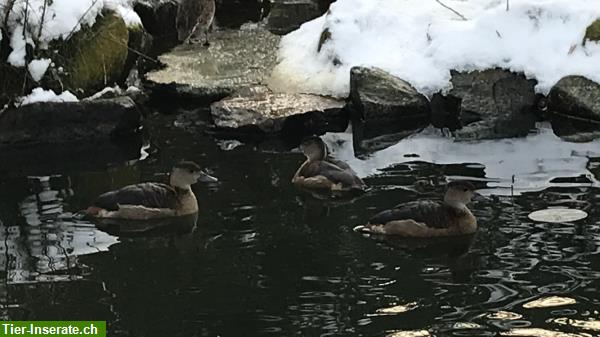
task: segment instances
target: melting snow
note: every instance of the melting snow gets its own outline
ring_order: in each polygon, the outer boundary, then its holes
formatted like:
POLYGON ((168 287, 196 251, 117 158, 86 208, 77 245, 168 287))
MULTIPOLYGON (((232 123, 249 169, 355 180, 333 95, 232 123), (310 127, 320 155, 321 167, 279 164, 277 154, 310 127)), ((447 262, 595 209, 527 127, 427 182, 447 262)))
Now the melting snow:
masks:
POLYGON ((339 0, 330 6, 330 13, 305 24, 282 39, 279 52, 279 62, 269 83, 275 90, 347 96, 349 89, 349 71, 352 66, 377 66, 409 82, 419 91, 428 95, 450 88, 450 69, 468 71, 499 67, 521 72, 540 81, 536 89, 544 94, 562 77, 568 75, 582 75, 600 83, 600 43, 582 43, 586 28, 600 16, 600 7, 597 0, 510 0, 510 9, 506 11, 506 0, 444 0, 440 1, 462 14, 466 20, 433 0, 339 0), (323 45, 321 51, 317 52, 320 36, 326 27, 332 35, 323 45), (332 63, 335 57, 342 63, 338 67, 332 63))

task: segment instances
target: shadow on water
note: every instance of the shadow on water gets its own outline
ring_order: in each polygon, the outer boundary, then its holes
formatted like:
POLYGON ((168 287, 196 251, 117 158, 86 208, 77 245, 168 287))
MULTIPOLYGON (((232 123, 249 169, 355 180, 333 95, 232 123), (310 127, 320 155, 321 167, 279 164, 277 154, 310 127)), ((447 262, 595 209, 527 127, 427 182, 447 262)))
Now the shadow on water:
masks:
POLYGON ((564 142, 543 130, 525 139, 456 144, 428 130, 356 160, 349 134, 326 134, 325 139, 336 156, 349 162, 371 187, 365 194, 346 200, 322 201, 291 187, 290 179, 304 159, 301 154, 257 144, 215 140, 202 134, 202 127, 178 127, 177 116, 167 116, 156 126, 142 159, 123 159, 107 155, 79 168, 59 161, 40 162, 35 177, 15 169, 0 178, 1 261, 0 312, 4 319, 107 319, 111 336, 498 336, 553 336, 592 336, 598 334, 600 267, 599 158, 598 143, 575 144, 564 142), (194 185, 200 208, 197 219, 160 227, 169 230, 151 235, 126 235, 123 224, 113 224, 109 234, 86 222, 73 220, 71 214, 85 208, 99 193, 140 181, 164 181, 173 162, 183 158, 198 162, 220 178, 219 185, 194 185), (379 210, 420 198, 440 198, 449 178, 471 178, 488 197, 471 205, 481 225, 477 234, 468 238, 422 241, 366 237, 352 230, 379 210), (550 206, 564 206, 586 210, 590 217, 575 223, 534 223, 526 217, 532 211, 550 206))

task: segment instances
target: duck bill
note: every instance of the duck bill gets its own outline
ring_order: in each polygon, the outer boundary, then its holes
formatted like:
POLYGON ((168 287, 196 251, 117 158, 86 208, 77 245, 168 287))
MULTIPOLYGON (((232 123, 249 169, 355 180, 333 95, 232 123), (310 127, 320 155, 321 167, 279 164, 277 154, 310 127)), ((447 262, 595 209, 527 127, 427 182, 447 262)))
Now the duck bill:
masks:
POLYGON ((218 179, 214 177, 203 171, 202 170, 199 174, 198 181, 203 182, 218 182, 218 179))

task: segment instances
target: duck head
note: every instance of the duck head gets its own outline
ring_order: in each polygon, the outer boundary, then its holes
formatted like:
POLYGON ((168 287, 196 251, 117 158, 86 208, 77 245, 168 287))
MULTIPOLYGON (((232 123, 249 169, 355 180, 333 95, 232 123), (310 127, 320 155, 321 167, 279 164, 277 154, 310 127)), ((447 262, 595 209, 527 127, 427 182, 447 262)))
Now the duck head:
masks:
POLYGON ((449 205, 453 207, 461 209, 465 207, 470 202, 475 194, 476 187, 470 182, 466 181, 455 181, 448 183, 446 193, 444 197, 444 202, 449 205))
POLYGON ((309 161, 316 161, 325 159, 327 157, 328 153, 326 144, 318 137, 314 136, 306 139, 301 143, 300 148, 309 161))
POLYGON ((219 181, 214 177, 210 176, 210 175, 203 171, 199 165, 191 161, 181 161, 173 167, 170 176, 170 182, 171 186, 172 186, 184 189, 188 189, 193 184, 199 181, 208 182, 214 182, 219 181))

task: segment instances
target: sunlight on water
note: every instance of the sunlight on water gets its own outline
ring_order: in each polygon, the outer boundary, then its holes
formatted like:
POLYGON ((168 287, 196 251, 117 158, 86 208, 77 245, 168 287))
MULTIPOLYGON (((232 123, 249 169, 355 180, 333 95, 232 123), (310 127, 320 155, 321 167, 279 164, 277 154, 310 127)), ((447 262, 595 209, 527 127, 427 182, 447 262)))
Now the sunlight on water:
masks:
POLYGON ((386 336, 388 337, 427 337, 431 336, 429 332, 425 330, 420 330, 416 331, 398 331, 393 333, 389 335, 386 336))
POLYGON ((404 313, 415 309, 418 307, 416 302, 412 302, 402 305, 397 305, 392 307, 384 308, 377 309, 375 316, 376 315, 390 315, 404 313))
POLYGON ((527 303, 523 304, 523 307, 528 309, 533 308, 543 308, 563 306, 567 305, 571 305, 577 303, 575 299, 570 298, 566 297, 552 296, 538 299, 527 303))
POLYGON ((590 337, 593 335, 586 334, 568 333, 557 331, 548 330, 539 328, 517 328, 519 329, 514 329, 508 332, 503 332, 499 334, 502 336, 507 336, 530 337, 590 337))
POLYGON ((591 331, 600 331, 600 321, 592 319, 588 320, 581 320, 565 318, 557 318, 552 320, 552 322, 560 325, 569 326, 591 331))

